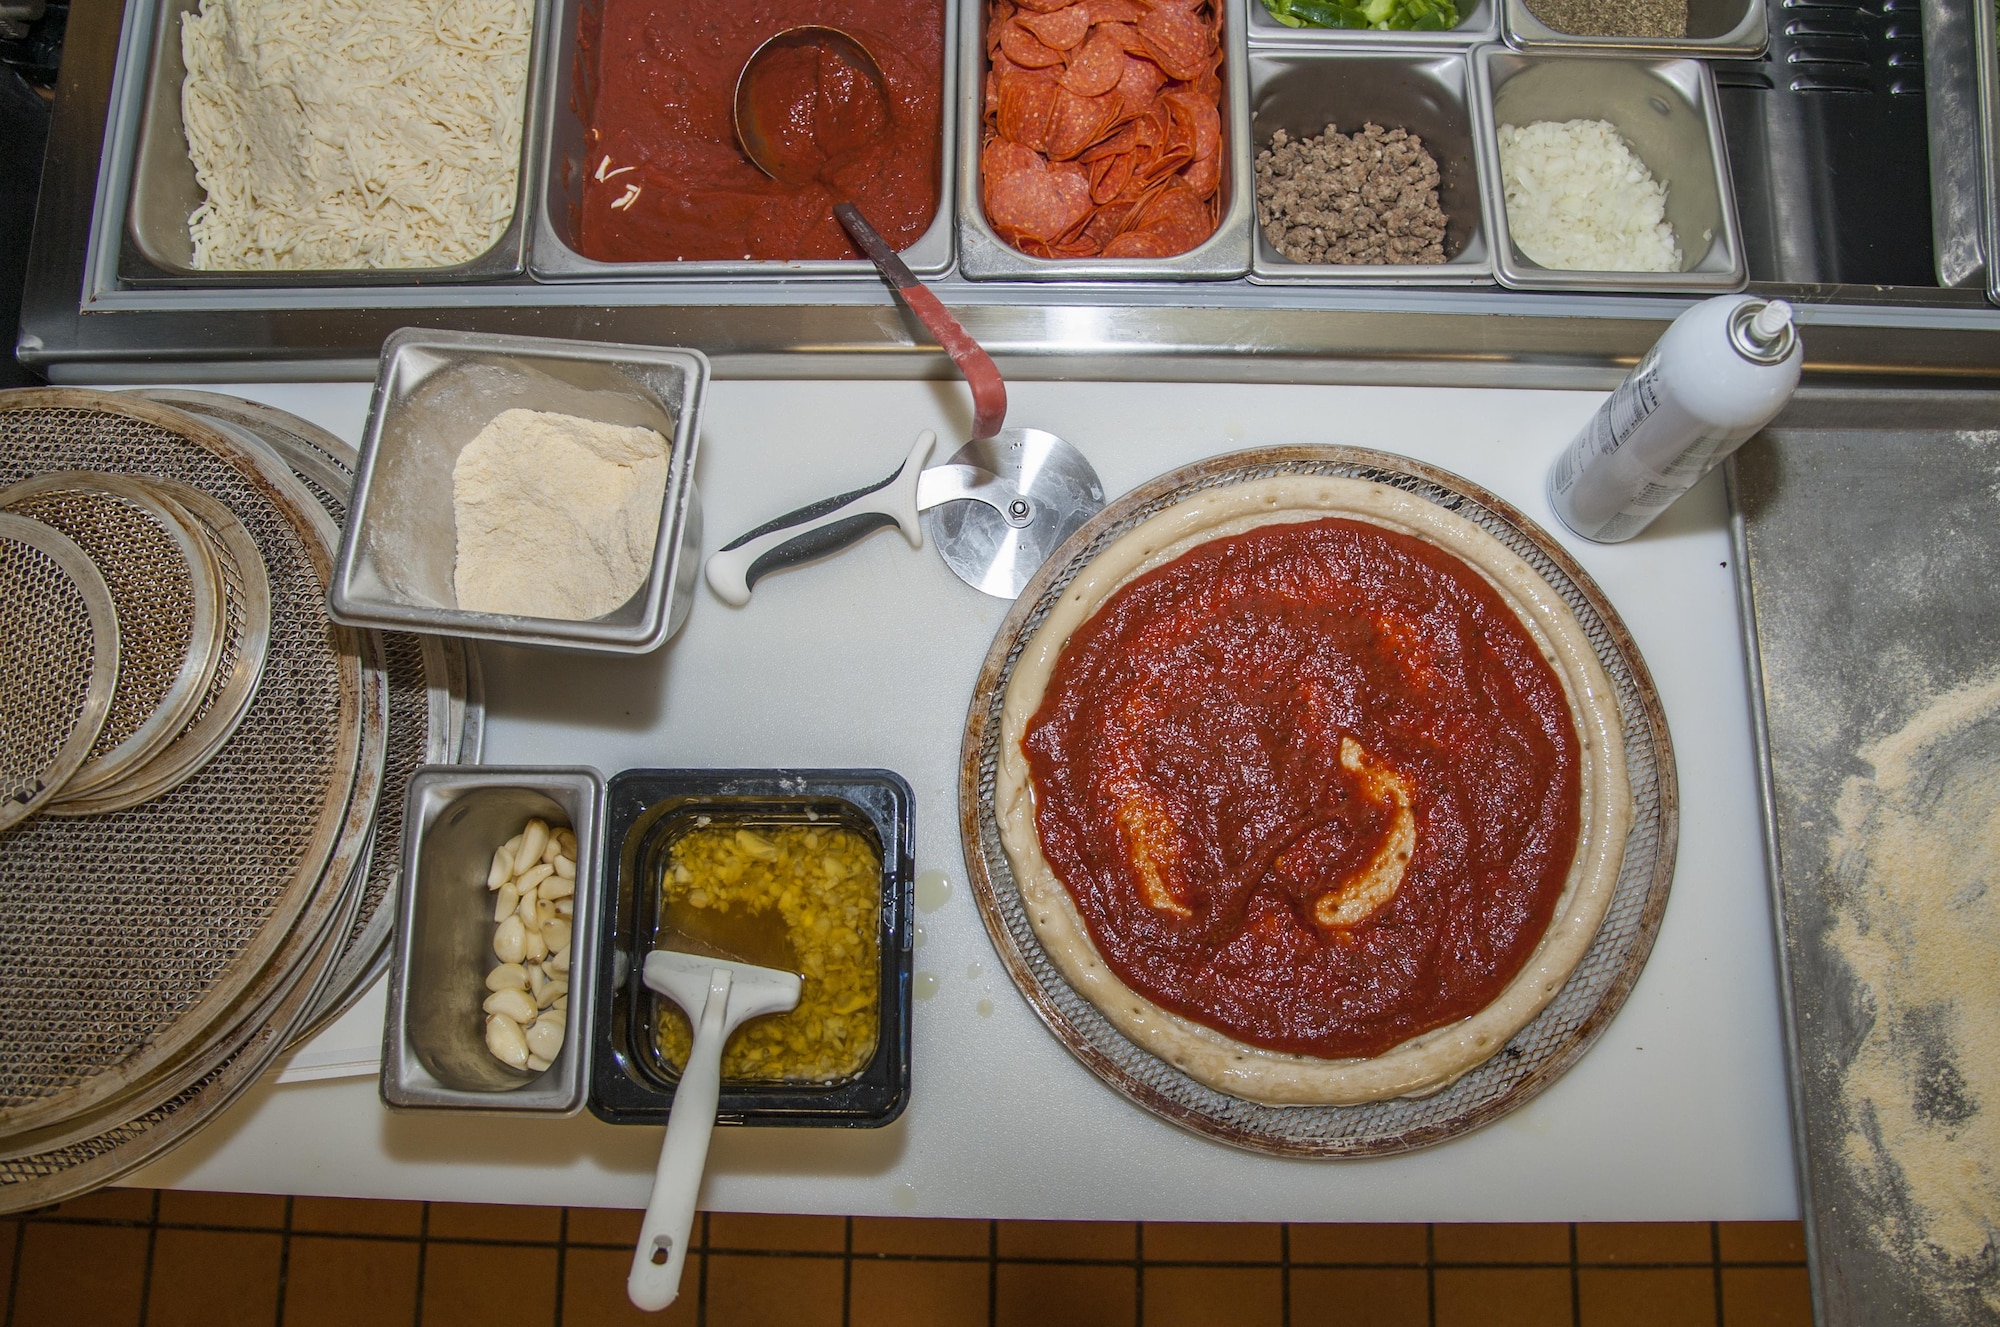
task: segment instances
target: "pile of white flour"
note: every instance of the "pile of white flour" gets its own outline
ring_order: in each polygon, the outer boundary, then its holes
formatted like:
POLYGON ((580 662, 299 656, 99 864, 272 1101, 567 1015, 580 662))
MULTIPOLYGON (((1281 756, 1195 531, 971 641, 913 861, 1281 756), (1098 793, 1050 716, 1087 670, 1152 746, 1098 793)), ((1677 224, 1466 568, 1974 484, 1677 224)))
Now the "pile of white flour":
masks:
POLYGON ((455 588, 460 609, 574 621, 601 617, 625 604, 643 585, 650 571, 662 515, 670 449, 665 438, 651 429, 612 425, 562 414, 512 408, 496 417, 459 454, 454 469, 454 509, 457 537, 455 588))

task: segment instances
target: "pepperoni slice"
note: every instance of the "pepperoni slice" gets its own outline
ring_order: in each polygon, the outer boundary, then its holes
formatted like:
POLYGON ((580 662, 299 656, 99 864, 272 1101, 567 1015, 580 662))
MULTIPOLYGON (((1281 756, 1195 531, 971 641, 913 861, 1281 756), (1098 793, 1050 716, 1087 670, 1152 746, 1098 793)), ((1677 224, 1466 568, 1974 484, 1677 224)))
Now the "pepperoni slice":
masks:
POLYGON ((1179 181, 1175 179, 1136 207, 1128 218, 1126 231, 1105 245, 1103 253, 1106 257, 1157 257, 1185 253, 1213 235, 1215 222, 1208 203, 1179 181), (1151 251, 1158 245, 1165 245, 1164 253, 1151 251))
POLYGON ((1059 87, 1050 120, 1047 154, 1054 161, 1071 160, 1109 135, 1123 109, 1122 101, 1114 96, 1081 97, 1065 87, 1059 87))
POLYGON ((995 140, 982 153, 983 196, 988 219, 1002 238, 1017 245, 1025 238, 1049 243, 1092 215, 1089 181, 1084 168, 1074 163, 1049 163, 1040 154, 1017 143, 995 140))
POLYGON ((1167 81, 1167 76, 1151 58, 1129 58, 1121 71, 1117 90, 1126 105, 1128 115, 1135 116, 1143 115, 1152 108, 1157 94, 1167 81))
POLYGON ((1137 144, 1137 130, 1135 124, 1127 123, 1114 134, 1079 154, 1078 160, 1088 164, 1109 156, 1128 154, 1137 144))
POLYGON ((1021 23, 1024 16, 1018 15, 1000 29, 1000 49, 1014 64, 1033 69, 1046 68, 1061 65, 1065 59, 1062 52, 1046 45, 1021 23))
POLYGON ((1173 8, 1156 8, 1138 21, 1137 30, 1155 60, 1170 77, 1191 81, 1201 73, 1211 52, 1216 49, 1215 34, 1212 28, 1186 11, 1173 8))
POLYGON ((1043 71, 1016 69, 1005 80, 998 80, 998 100, 995 123, 1000 136, 1039 152, 1046 147, 1050 132, 1050 117, 1061 89, 1053 76, 1043 71))
POLYGON ((1119 23, 1135 24, 1147 12, 1146 8, 1132 0, 1079 0, 1078 7, 1087 11, 1092 24, 1119 23))
POLYGON ((1128 151, 1098 158, 1090 163, 1092 200, 1100 206, 1115 201, 1130 184, 1133 174, 1132 156, 1128 151))
POLYGON ((1061 78, 1063 85, 1078 96, 1095 97, 1117 88, 1129 59, 1117 34, 1099 30, 1069 55, 1067 68, 1061 78))
POLYGON ((1016 21, 1045 44, 1055 49, 1068 51, 1083 43, 1091 27, 1090 17, 1081 5, 1072 4, 1062 9, 1040 14, 1025 13, 1018 16, 1016 21))

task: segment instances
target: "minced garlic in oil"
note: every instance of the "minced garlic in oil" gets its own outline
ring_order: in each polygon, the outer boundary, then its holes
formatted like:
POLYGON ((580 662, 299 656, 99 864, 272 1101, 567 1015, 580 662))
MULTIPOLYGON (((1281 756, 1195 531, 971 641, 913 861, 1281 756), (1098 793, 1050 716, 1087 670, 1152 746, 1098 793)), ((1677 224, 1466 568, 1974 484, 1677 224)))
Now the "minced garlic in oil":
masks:
MULTIPOLYGON (((823 1083, 846 1079, 868 1065, 877 1043, 880 966, 878 938, 882 859, 864 835, 837 825, 803 824, 752 828, 717 824, 694 829, 678 840, 662 883, 662 909, 679 901, 692 908, 780 913, 803 979, 799 1005, 789 1013, 750 1020, 725 1045, 721 1068, 724 1080, 823 1083)), ((677 1069, 684 1064, 692 1042, 689 1020, 678 1006, 664 1000, 659 1032, 661 1052, 677 1069)))

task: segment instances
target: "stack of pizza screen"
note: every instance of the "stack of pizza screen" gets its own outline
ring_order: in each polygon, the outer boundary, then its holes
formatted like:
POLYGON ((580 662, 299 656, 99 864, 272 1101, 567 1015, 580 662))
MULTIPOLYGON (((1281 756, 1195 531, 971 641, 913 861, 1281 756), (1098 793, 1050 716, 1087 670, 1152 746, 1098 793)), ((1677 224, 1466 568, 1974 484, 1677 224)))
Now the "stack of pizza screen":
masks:
POLYGON ((1487 1060, 1549 1004, 1591 945, 1618 883, 1632 810, 1620 716, 1610 680, 1567 602, 1527 562, 1478 525, 1418 495, 1365 479, 1295 474, 1226 484, 1187 495, 1109 542, 1074 576, 1025 645, 1006 684, 992 809, 1033 933, 1062 977, 1130 1041, 1210 1089, 1260 1105, 1346 1105, 1436 1093, 1487 1060))

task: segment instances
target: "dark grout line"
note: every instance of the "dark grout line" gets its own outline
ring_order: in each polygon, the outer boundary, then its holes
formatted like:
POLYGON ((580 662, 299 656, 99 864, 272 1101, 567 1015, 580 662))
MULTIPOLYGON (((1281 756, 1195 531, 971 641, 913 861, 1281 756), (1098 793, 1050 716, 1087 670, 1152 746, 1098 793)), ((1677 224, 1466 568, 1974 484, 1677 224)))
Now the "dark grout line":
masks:
POLYGON ((1144 1269, 1146 1264, 1144 1240, 1145 1222, 1135 1222, 1135 1257, 1133 1265, 1133 1272, 1135 1280, 1135 1327, 1144 1327, 1145 1317, 1145 1286, 1144 1269))
POLYGON ((28 1231, 25 1223, 17 1223, 15 1240, 11 1260, 9 1287, 5 1311, 5 1327, 13 1327, 16 1299, 21 1281, 23 1253, 28 1231))
POLYGON ((997 1297, 999 1264, 998 1245, 999 1220, 989 1220, 988 1256, 988 1327, 997 1327, 997 1297))
POLYGON ((1714 1327, 1724 1327, 1723 1266, 1720 1245, 1720 1222, 1710 1222, 1710 1238, 1712 1262, 1714 1309, 1714 1327))
POLYGON ((291 1246, 291 1228, 295 1198, 287 1195, 284 1204, 284 1214, 281 1238, 280 1257, 274 1327, 284 1327, 285 1307, 287 1295, 289 1270, 289 1257, 291 1246))
POLYGON ((413 1327, 423 1327, 423 1313, 429 1230, 430 1203, 424 1202, 420 1214, 420 1229, 418 1239, 418 1258, 415 1285, 415 1302, 413 1310, 413 1327))
POLYGON ((1290 1232, 1290 1222, 1280 1223, 1281 1300, 1280 1327, 1291 1327, 1291 1265, 1289 1236, 1290 1232))
POLYGON ((160 1190, 152 1190, 150 1212, 147 1227, 146 1250, 142 1274, 138 1327, 146 1327, 150 1309, 150 1291, 158 1234, 158 1218, 160 1203, 160 1190))
POLYGON ((700 1250, 702 1259, 699 1271, 697 1308, 697 1327, 706 1327, 708 1306, 709 1266, 708 1257, 711 1239, 710 1214, 702 1211, 698 1215, 701 1231, 700 1250))
POLYGON ((851 1327, 852 1322, 853 1216, 843 1217, 842 1293, 842 1310, 841 1319, 842 1327, 851 1327))
POLYGON ((1567 1226, 1569 1258, 1570 1297, 1573 1327, 1582 1327, 1582 1319, 1580 1303, 1580 1280, 1578 1258, 1578 1242, 1577 1224, 1571 1221, 1567 1226))
POLYGON ((1427 1327, 1436 1327, 1437 1318, 1435 1224, 1426 1222, 1425 1227, 1425 1270, 1427 1305, 1427 1327))
POLYGON ((567 1236, 569 1207, 565 1206, 560 1209, 556 1269, 554 1312, 554 1327, 563 1327, 564 1298, 568 1242, 567 1236))

